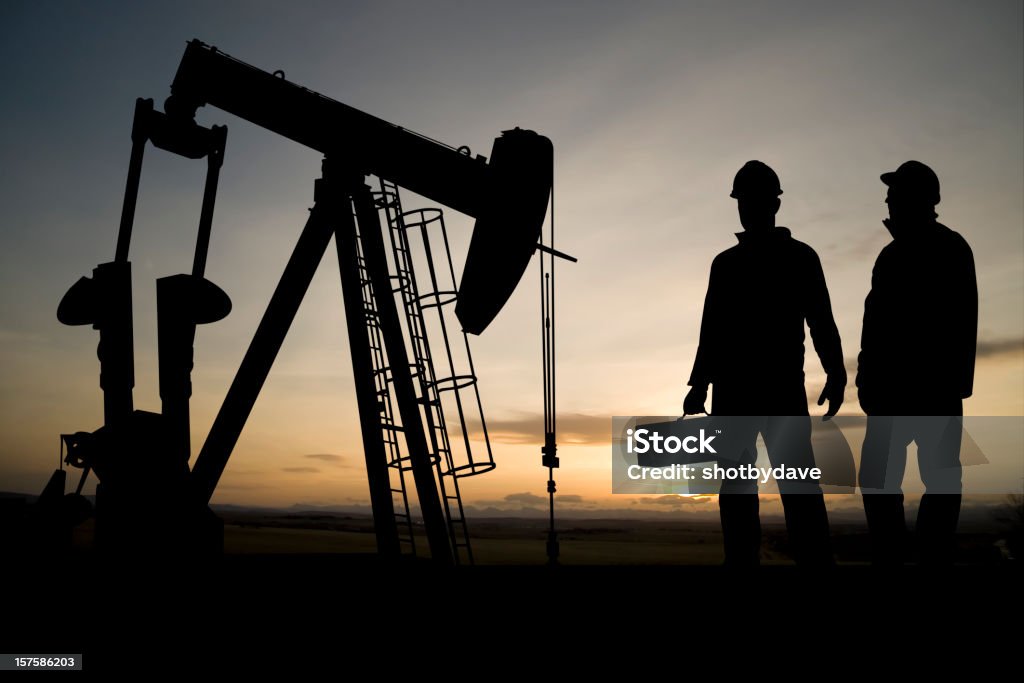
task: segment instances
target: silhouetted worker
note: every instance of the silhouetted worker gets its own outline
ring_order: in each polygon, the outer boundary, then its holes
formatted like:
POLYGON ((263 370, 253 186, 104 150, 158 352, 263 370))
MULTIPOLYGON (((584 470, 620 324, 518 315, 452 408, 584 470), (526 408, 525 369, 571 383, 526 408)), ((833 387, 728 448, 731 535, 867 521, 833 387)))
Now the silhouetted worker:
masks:
MULTIPOLYGON (((714 386, 713 415, 748 416, 741 441, 746 444, 737 464, 753 464, 757 458, 756 437, 762 433, 773 466, 814 467, 810 421, 804 382, 804 321, 829 379, 817 403, 829 402, 828 417, 835 414, 842 403, 847 380, 840 340, 819 258, 811 247, 792 238, 790 230, 775 225, 782 192, 777 174, 761 161, 750 161, 736 174, 732 192, 744 231, 736 235, 740 243, 716 256, 712 264, 702 319, 699 347, 688 384, 692 387, 683 403, 685 414, 703 413, 709 384, 714 386)), ((832 564, 828 519, 819 482, 811 481, 778 481, 788 530, 796 561, 804 565, 832 564)), ((719 499, 727 566, 758 565, 761 534, 756 480, 723 481, 719 499)), ((727 428, 741 428, 730 421, 727 428)))
POLYGON ((918 512, 916 529, 923 563, 950 564, 953 559, 962 488, 960 460, 962 401, 972 394, 977 332, 978 298, 973 252, 962 236, 936 221, 935 206, 940 202, 939 179, 927 165, 912 160, 880 178, 887 186, 888 219, 883 222, 894 238, 880 253, 873 269, 871 289, 866 301, 856 384, 861 405, 868 418, 859 476, 876 564, 899 564, 904 560, 905 526, 902 487, 908 443, 916 441, 920 473, 925 489, 918 512))

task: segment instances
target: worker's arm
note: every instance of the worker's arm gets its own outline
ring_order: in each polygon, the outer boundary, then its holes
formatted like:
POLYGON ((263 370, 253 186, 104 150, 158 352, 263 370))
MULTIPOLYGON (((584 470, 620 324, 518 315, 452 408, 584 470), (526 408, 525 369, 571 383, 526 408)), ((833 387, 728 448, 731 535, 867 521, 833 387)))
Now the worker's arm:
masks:
POLYGON ((684 414, 706 413, 705 405, 708 389, 714 373, 715 355, 719 346, 715 338, 719 327, 718 315, 720 310, 717 277, 719 259, 717 257, 712 263, 707 291, 704 304, 698 347, 694 363, 688 383, 691 389, 684 400, 684 414))
POLYGON ((865 300, 856 381, 860 406, 867 415, 885 414, 883 406, 883 387, 889 379, 888 386, 892 386, 891 378, 886 377, 887 356, 892 353, 887 339, 892 323, 891 301, 896 270, 890 246, 882 250, 873 266, 870 290, 865 300))
POLYGON ((829 406, 825 417, 830 417, 836 414, 843 402, 847 378, 840 337, 832 312, 829 295, 820 260, 815 252, 811 251, 808 263, 808 282, 805 315, 815 350, 827 375, 826 384, 818 400, 818 406, 828 401, 829 406))
POLYGON ((958 313, 958 320, 954 334, 957 341, 956 350, 956 366, 958 370, 958 386, 961 399, 972 396, 977 344, 978 306, 978 292, 976 270, 972 250, 965 240, 959 255, 954 308, 958 313))

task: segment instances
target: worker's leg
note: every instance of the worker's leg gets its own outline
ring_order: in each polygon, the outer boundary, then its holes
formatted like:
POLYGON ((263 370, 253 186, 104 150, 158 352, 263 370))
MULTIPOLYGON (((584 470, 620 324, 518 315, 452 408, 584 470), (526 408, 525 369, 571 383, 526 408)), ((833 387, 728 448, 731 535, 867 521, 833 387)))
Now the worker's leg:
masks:
MULTIPOLYGON (((778 482, 790 541, 796 562, 802 566, 826 566, 834 564, 827 513, 819 480, 809 478, 803 479, 783 479, 778 482)), ((810 416, 798 416, 767 417, 764 435, 769 457, 773 467, 802 468, 807 471, 815 467, 811 436, 810 416)))
POLYGON ((954 563, 956 540, 955 534, 958 522, 962 491, 962 469, 960 461, 960 452, 962 432, 962 418, 958 416, 912 417, 915 422, 915 436, 918 448, 918 462, 925 491, 918 511, 916 533, 922 564, 945 566, 954 563))
MULTIPOLYGON (((759 565, 761 537, 761 530, 759 518, 759 505, 756 480, 724 480, 721 485, 719 499, 726 567, 750 567, 759 565)), ((739 434, 734 438, 730 438, 730 443, 740 444, 738 457, 730 457, 730 466, 754 464, 757 458, 756 441, 760 422, 755 418, 729 418, 727 428, 739 434)))
POLYGON ((871 541, 871 562, 877 566, 895 566, 903 563, 906 532, 904 512, 904 501, 901 486, 906 464, 908 438, 903 433, 900 419, 890 416, 868 416, 865 437, 863 444, 859 475, 859 479, 871 541))

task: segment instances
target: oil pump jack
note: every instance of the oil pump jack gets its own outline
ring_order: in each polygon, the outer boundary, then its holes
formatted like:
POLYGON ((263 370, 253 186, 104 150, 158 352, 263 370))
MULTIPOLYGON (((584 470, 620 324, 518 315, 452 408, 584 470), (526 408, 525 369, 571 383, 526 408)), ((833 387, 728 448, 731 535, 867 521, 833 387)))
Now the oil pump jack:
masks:
MULTIPOLYGON (((545 429, 543 463, 548 469, 552 520, 547 553, 553 562, 559 551, 553 523, 555 455, 553 281, 554 258, 571 258, 542 243, 542 229, 553 192, 552 145, 546 137, 516 127, 495 139, 489 158, 441 143, 358 110, 235 59, 195 39, 188 43, 162 113, 148 99, 136 101, 130 164, 114 260, 100 265, 69 289, 58 307, 58 320, 69 325, 92 325, 99 333, 100 384, 104 398, 104 425, 96 431, 62 435, 63 461, 83 470, 77 494, 91 471, 97 475, 96 545, 107 552, 196 553, 222 548, 224 528, 208 504, 331 237, 335 240, 378 553, 393 558, 416 547, 405 476, 412 475, 431 559, 442 564, 473 562, 457 480, 495 467, 484 426, 484 454, 471 450, 464 411, 475 405, 484 421, 466 334, 481 334, 514 291, 535 251, 541 250, 545 429), (204 276, 219 174, 225 152, 226 127, 197 125, 196 110, 208 104, 324 154, 322 172, 314 187, 314 206, 208 435, 191 467, 189 402, 196 326, 222 320, 231 310, 230 297, 204 276), (208 164, 192 273, 157 279, 160 414, 135 410, 130 246, 144 151, 146 144, 208 164), (402 211, 399 186, 477 219, 458 289, 440 210, 402 211), (452 305, 466 341, 468 368, 456 369, 443 311, 452 305), (438 373, 426 330, 425 314, 438 315, 447 365, 438 373), (455 459, 442 404, 445 397, 454 397, 464 451, 455 459), (426 253, 430 279, 416 278, 410 257, 412 235, 419 234, 426 253), (432 255, 431 230, 447 262, 432 255), (368 175, 379 180, 377 192, 367 184, 368 175), (390 257, 383 233, 389 233, 390 257)), ((58 499, 65 484, 61 468, 43 493, 58 499)))

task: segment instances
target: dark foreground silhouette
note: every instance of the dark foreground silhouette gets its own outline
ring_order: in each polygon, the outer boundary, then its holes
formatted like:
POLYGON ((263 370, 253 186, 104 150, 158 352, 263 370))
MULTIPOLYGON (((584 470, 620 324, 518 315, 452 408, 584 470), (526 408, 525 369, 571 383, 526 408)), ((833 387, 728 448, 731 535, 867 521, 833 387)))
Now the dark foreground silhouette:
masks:
POLYGON ((862 454, 860 480, 867 519, 874 542, 874 561, 879 564, 899 564, 905 556, 906 533, 902 489, 908 444, 916 442, 921 476, 926 489, 918 512, 916 529, 922 563, 951 564, 962 491, 962 474, 960 460, 962 401, 972 395, 977 333, 978 301, 976 274, 972 251, 961 235, 936 221, 935 207, 940 201, 939 180, 930 167, 911 160, 881 178, 887 186, 888 217, 883 222, 894 238, 879 254, 872 275, 872 286, 866 302, 856 382, 861 406, 869 418, 862 454))
MULTIPOLYGON (((737 199, 740 221, 745 231, 737 234, 740 243, 714 258, 704 307, 699 346, 683 410, 688 414, 703 413, 709 384, 714 386, 713 411, 714 415, 753 416, 746 427, 738 464, 753 464, 756 459, 756 437, 762 433, 773 466, 814 467, 814 462, 803 369, 805 320, 828 379, 818 404, 829 401, 828 416, 834 415, 841 405, 847 380, 840 340, 819 258, 811 247, 793 238, 788 229, 774 225, 782 192, 776 172, 760 161, 750 161, 737 173, 731 196, 737 199)), ((832 562, 828 521, 821 489, 817 482, 787 482, 779 487, 795 557, 800 564, 828 564, 832 562)), ((719 500, 727 565, 756 565, 759 561, 760 527, 757 485, 755 481, 731 481, 723 483, 719 500)))

